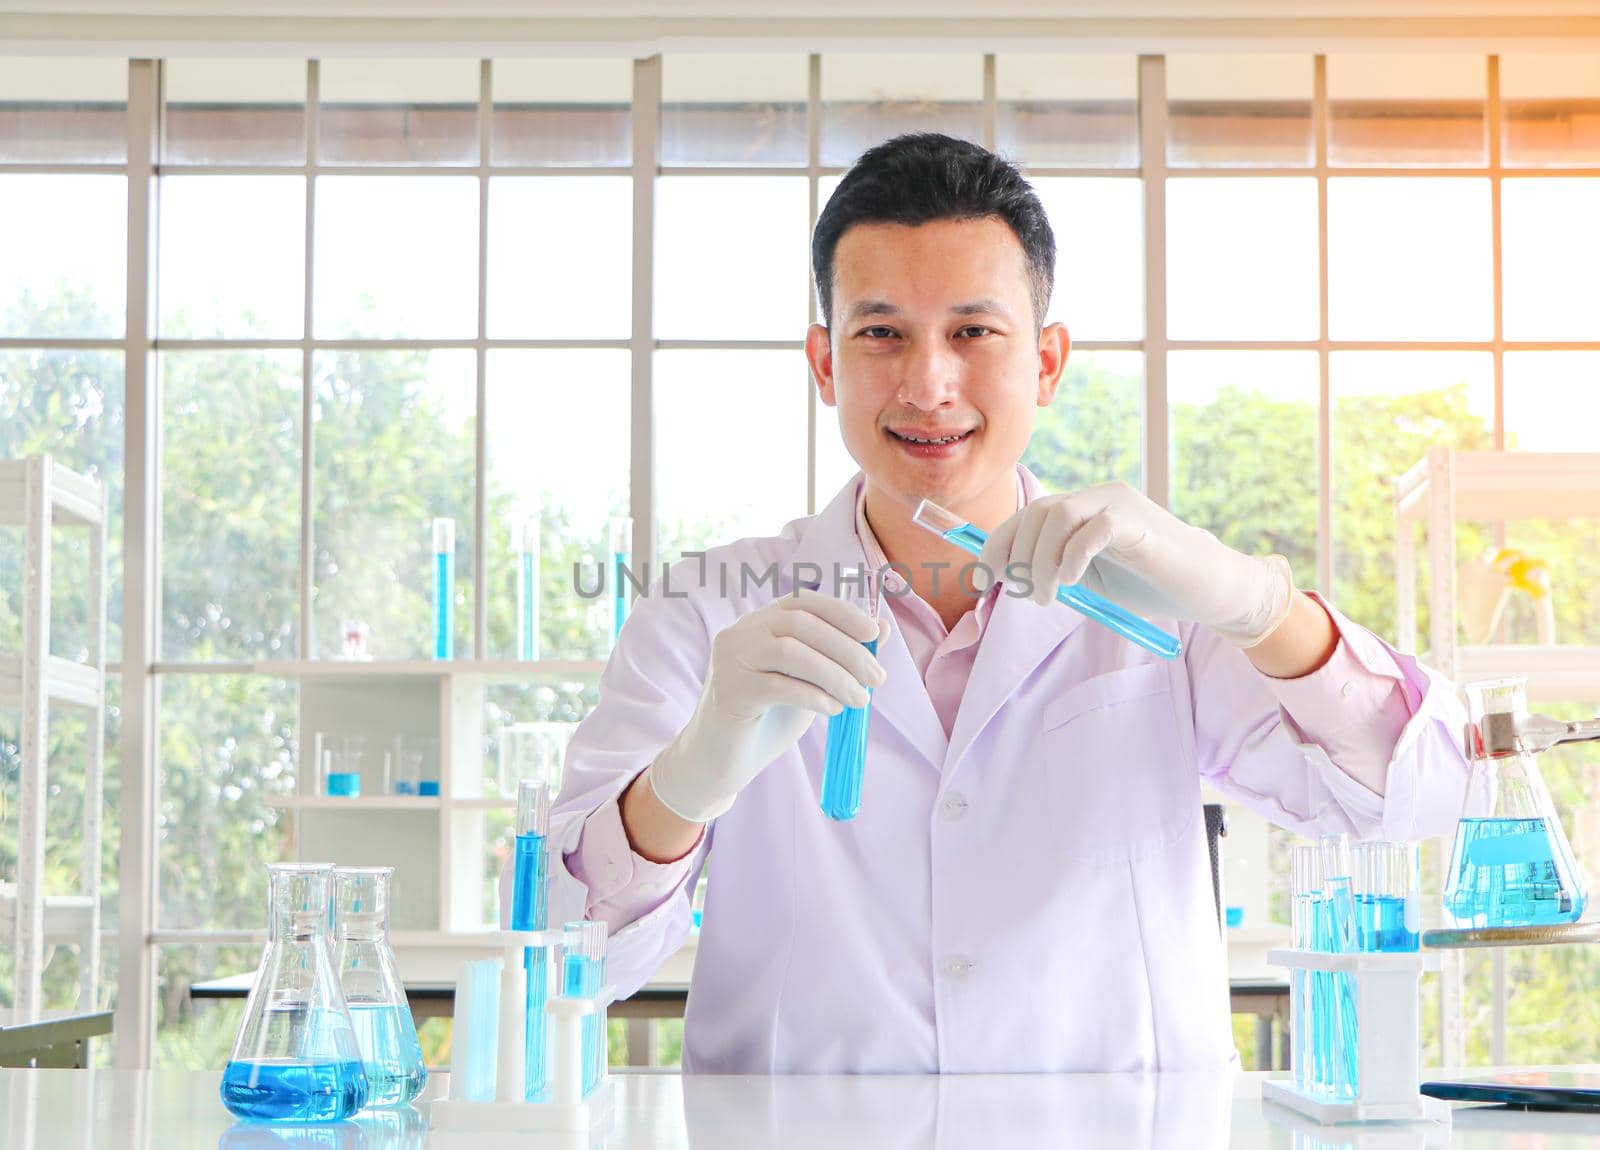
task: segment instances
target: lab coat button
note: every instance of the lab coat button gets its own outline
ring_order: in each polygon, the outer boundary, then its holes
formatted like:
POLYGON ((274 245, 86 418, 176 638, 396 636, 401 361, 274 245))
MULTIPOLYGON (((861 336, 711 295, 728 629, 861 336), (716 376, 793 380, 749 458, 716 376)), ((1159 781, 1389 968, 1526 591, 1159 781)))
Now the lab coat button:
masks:
POLYGON ((1340 694, 1341 698, 1348 699, 1354 694, 1356 688, 1354 682, 1346 682, 1340 690, 1340 694))
POLYGON ((958 792, 952 792, 945 795, 941 801, 940 806, 941 812, 946 819, 952 821, 961 819, 967 811, 969 803, 966 797, 958 792))
POLYGON ((951 956, 946 958, 942 964, 944 974, 949 978, 958 980, 967 978, 973 971, 976 965, 973 961, 962 956, 951 956))

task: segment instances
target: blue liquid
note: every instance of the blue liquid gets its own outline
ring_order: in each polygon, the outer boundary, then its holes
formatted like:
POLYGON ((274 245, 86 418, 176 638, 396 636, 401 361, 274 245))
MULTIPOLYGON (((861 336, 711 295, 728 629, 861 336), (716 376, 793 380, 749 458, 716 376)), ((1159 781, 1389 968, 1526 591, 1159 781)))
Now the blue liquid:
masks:
POLYGON ((426 1082, 427 1075, 412 1016, 408 1008, 389 1004, 351 1004, 350 1012, 367 1080, 367 1107, 384 1108, 406 1105, 420 1094, 426 1082))
POLYGON ((544 836, 533 834, 520 834, 515 837, 515 860, 513 896, 510 920, 512 931, 534 931, 547 929, 547 865, 544 847, 544 836))
POLYGON ((453 651, 453 555, 447 552, 436 552, 435 556, 434 583, 434 658, 441 660, 451 659, 453 651))
MULTIPOLYGON (((869 703, 864 708, 848 707, 838 714, 829 717, 820 801, 821 809, 828 818, 841 821, 853 819, 859 811, 869 722, 871 711, 870 699, 871 691, 868 687, 869 703)), ((877 640, 864 644, 869 652, 875 653, 877 640)))
POLYGON ((547 1084, 546 1055, 546 999, 548 980, 549 950, 544 947, 526 947, 524 959, 527 970, 525 1052, 525 1098, 529 1101, 544 1101, 547 1084))
POLYGON ((465 1043, 459 1041, 463 1030, 457 1029, 458 1042, 452 1054, 451 1075, 461 1075, 466 1083, 460 1096, 467 1101, 487 1102, 494 1100, 497 1071, 497 1032, 499 1012, 500 965, 494 959, 468 962, 465 966, 471 1013, 465 1043))
POLYGON ((525 552, 521 559, 518 634, 518 659, 523 660, 534 660, 539 657, 538 612, 535 555, 525 552))
POLYGON ((1361 950, 1365 952, 1412 952, 1419 950, 1419 935, 1407 927, 1405 917, 1405 899, 1398 896, 1359 895, 1355 898, 1361 950))
MULTIPOLYGON (((1167 659, 1176 659, 1182 652, 1181 641, 1091 590, 1075 584, 1058 586, 1055 597, 1059 601, 1154 654, 1167 659)), ((942 537, 976 556, 981 555, 982 548, 988 538, 987 533, 967 523, 942 533, 942 537)))
POLYGON ((613 641, 618 637, 626 618, 628 609, 625 576, 629 556, 629 552, 613 552, 613 563, 614 584, 613 589, 613 641))
POLYGON ((1559 830, 1549 826, 1546 819, 1499 818, 1495 819, 1463 818, 1458 828, 1450 868, 1452 880, 1447 888, 1444 908, 1459 925, 1473 928, 1556 924, 1576 921, 1583 913, 1587 897, 1579 874, 1559 830))
POLYGON ((326 789, 329 796, 336 797, 360 797, 360 774, 353 772, 330 772, 327 777, 326 789))
POLYGON ((241 1060, 228 1063, 221 1084, 221 1099, 228 1110, 240 1118, 267 1121, 328 1122, 346 1119, 360 1110, 367 1100, 367 1084, 361 1062, 352 1061, 309 1063, 283 1061, 257 1062, 241 1060))
MULTIPOLYGON (((1358 1037, 1354 984, 1350 974, 1324 971, 1311 971, 1310 976, 1312 1004, 1310 1041, 1312 1064, 1311 1085, 1320 1094, 1341 1100, 1354 1098, 1358 1087, 1358 1037)), ((1326 953, 1349 953, 1355 950, 1354 910, 1347 879, 1331 879, 1324 895, 1314 901, 1315 949, 1326 953)))
MULTIPOLYGON (((564 977, 563 994, 567 997, 595 997, 601 988, 602 962, 577 955, 565 955, 563 963, 564 977)), ((605 1047, 602 1038, 603 1014, 599 1012, 582 1017, 582 1053, 584 1069, 583 1094, 588 1095, 598 1085, 601 1065, 599 1060, 605 1056, 605 1047)))

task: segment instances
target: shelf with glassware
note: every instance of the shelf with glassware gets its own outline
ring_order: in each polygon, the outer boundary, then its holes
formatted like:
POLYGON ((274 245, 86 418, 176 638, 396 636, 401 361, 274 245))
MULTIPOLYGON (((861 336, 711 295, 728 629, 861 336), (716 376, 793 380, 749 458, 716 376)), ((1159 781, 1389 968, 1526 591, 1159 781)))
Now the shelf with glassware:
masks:
POLYGON ((1589 589, 1553 587, 1538 560, 1513 551, 1465 559, 1458 552, 1458 525, 1463 522, 1502 523, 1536 520, 1600 519, 1600 453, 1549 453, 1434 449, 1395 482, 1397 614, 1397 642, 1402 650, 1417 651, 1417 548, 1414 525, 1424 523, 1430 568, 1428 601, 1432 604, 1426 661, 1453 681, 1514 675, 1527 676, 1530 699, 1573 702, 1600 699, 1600 646, 1556 643, 1552 600, 1556 594, 1587 594, 1589 589), (1491 643, 1487 640, 1500 629, 1508 604, 1520 595, 1531 605, 1539 642, 1532 644, 1491 643))
POLYGON ((300 663, 257 664, 256 670, 299 683, 299 766, 293 791, 267 800, 289 816, 286 858, 395 867, 392 917, 401 964, 409 979, 453 978, 461 947, 498 926, 498 866, 504 855, 518 779, 533 776, 559 786, 561 759, 578 714, 552 719, 527 715, 529 684, 566 683, 569 692, 592 689, 603 663, 576 661, 483 664, 457 659, 444 665, 341 663, 328 666, 300 663))
MULTIPOLYGON (((1589 588, 1554 586, 1539 559, 1508 548, 1471 558, 1460 555, 1458 529, 1462 523, 1514 524, 1535 521, 1600 520, 1600 454, 1433 449, 1395 481, 1397 617, 1397 647, 1417 652, 1418 552, 1415 528, 1422 523, 1429 566, 1427 600, 1431 605, 1427 651, 1420 658, 1456 683, 1513 677, 1525 678, 1528 699, 1545 703, 1592 703, 1600 700, 1600 646, 1557 642, 1554 604, 1556 596, 1588 594, 1589 588), (1537 644, 1489 642, 1508 630, 1504 622, 1513 609, 1532 619, 1537 644)), ((1439 981, 1441 1000, 1439 1062, 1459 1065, 1465 1058, 1462 965, 1452 954, 1439 981)))
POLYGON ((78 952, 78 1011, 96 1009, 99 951, 100 822, 102 805, 105 703, 106 588, 105 579, 107 501, 102 485, 56 464, 49 456, 36 455, 0 463, 0 525, 22 527, 22 575, 19 602, 22 646, 20 653, 0 653, 0 707, 20 711, 16 881, 0 882, 0 942, 13 950, 13 1020, 36 1021, 44 1012, 42 976, 49 946, 72 945, 78 952), (57 705, 83 710, 84 746, 80 872, 76 891, 47 894, 44 889, 47 796, 56 788, 49 777, 50 721, 57 705), (51 654, 53 553, 57 530, 76 527, 87 531, 87 569, 83 576, 87 630, 81 660, 51 654))
MULTIPOLYGON (((547 598, 540 576, 541 520, 534 515, 518 523, 514 535, 515 612, 508 658, 456 658, 455 523, 446 519, 432 520, 431 633, 428 646, 434 657, 370 658, 372 648, 395 650, 393 635, 373 644, 366 622, 340 619, 336 658, 256 662, 249 670, 298 684, 298 768, 291 793, 271 797, 268 804, 287 812, 288 858, 395 867, 393 922, 402 964, 411 978, 454 977, 458 949, 447 968, 416 969, 417 944, 451 948, 498 927, 498 870, 506 852, 517 780, 538 777, 558 787, 562 754, 575 725, 594 703, 603 659, 541 658, 541 602, 547 598)), ((625 581, 633 531, 630 519, 611 521, 600 548, 612 587, 599 582, 585 592, 588 638, 577 637, 578 650, 590 651, 603 630, 614 640, 629 606, 625 581)), ((415 635, 399 649, 415 650, 415 635)))

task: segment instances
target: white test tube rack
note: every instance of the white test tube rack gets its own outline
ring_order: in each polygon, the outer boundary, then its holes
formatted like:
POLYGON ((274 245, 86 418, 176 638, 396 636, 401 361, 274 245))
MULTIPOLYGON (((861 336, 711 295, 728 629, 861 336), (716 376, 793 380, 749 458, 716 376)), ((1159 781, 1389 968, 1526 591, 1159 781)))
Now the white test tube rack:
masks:
MULTIPOLYGON (((1335 953, 1283 948, 1268 950, 1267 964, 1298 970, 1345 973, 1352 977, 1356 1001, 1358 1044, 1358 1086, 1354 1099, 1336 1100, 1298 1088, 1292 1080, 1272 1079, 1263 1083, 1263 1097, 1324 1124, 1360 1122, 1450 1122, 1450 1108, 1446 1102, 1421 1095, 1420 975, 1441 970, 1440 955, 1426 951, 1335 953)), ((1291 1019, 1297 1021, 1308 1015, 1301 1000, 1303 979, 1291 986, 1291 1019)))
POLYGON ((596 1088, 584 1095, 583 1019, 598 1013, 603 1017, 616 992, 607 984, 594 998, 564 997, 555 992, 559 982, 554 959, 563 937, 562 929, 531 932, 502 931, 490 937, 505 950, 500 962, 499 995, 492 1012, 477 1010, 463 993, 464 974, 458 979, 452 1043, 454 1053, 449 1097, 432 1102, 429 1125, 435 1130, 480 1133, 511 1133, 553 1131, 582 1133, 600 1129, 608 1121, 612 1104, 612 1085, 603 1059, 596 1088), (523 957, 529 947, 546 947, 545 1101, 526 1101, 522 1094, 525 1078, 526 978, 523 957), (490 1017, 496 1026, 493 1100, 465 1098, 470 1084, 460 1062, 479 1039, 471 1030, 490 1017))

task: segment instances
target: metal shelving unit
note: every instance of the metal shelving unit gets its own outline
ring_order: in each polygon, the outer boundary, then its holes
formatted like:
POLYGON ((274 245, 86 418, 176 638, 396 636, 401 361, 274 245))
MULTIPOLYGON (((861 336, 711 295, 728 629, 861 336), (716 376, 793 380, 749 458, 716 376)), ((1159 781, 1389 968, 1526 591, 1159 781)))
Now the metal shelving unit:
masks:
POLYGON ((106 584, 105 580, 106 498, 100 484, 54 464, 48 456, 31 456, 22 460, 0 461, 0 524, 23 526, 22 652, 0 654, 0 706, 21 711, 17 882, 0 884, 0 938, 13 944, 15 980, 13 1023, 31 1023, 42 1017, 42 979, 46 947, 67 943, 79 949, 79 1009, 92 1011, 96 1003, 99 956, 100 831, 103 784, 106 584), (86 732, 81 889, 74 894, 46 895, 44 888, 49 713, 52 705, 83 708, 86 732), (50 654, 51 542, 54 527, 81 527, 89 532, 88 612, 88 659, 82 663, 50 654))

